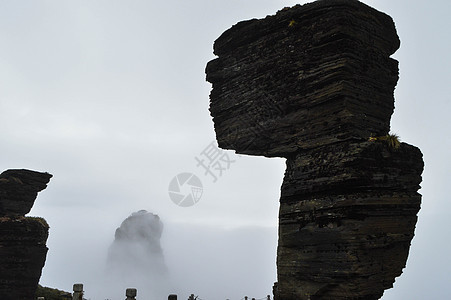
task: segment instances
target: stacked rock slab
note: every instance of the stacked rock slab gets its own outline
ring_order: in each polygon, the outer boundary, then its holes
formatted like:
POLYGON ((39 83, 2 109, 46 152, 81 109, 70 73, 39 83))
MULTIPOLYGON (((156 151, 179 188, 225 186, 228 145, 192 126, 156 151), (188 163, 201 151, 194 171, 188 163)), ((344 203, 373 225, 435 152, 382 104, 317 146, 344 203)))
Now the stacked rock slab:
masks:
POLYGON ((45 189, 52 175, 28 170, 8 170, 0 174, 0 299, 28 300, 34 299, 36 290, 48 249, 46 245, 49 227, 45 220, 41 218, 24 217, 31 209, 39 191, 45 189))
POLYGON ((395 278, 401 274, 407 258, 421 200, 418 190, 423 166, 421 151, 403 142, 398 148, 382 140, 368 140, 373 136, 386 136, 390 129, 390 120, 394 107, 393 93, 398 77, 398 63, 389 56, 399 48, 399 41, 392 18, 355 0, 323 0, 283 9, 273 16, 241 22, 226 31, 215 41, 214 52, 218 57, 207 64, 207 80, 212 83, 210 109, 219 146, 226 149, 234 149, 237 153, 287 158, 287 168, 281 190, 279 222, 279 239, 277 265, 278 281, 274 289, 275 298, 280 300, 303 299, 379 299, 385 289, 392 287, 395 278))
POLYGON ((279 222, 278 273, 278 299, 308 299, 309 294, 312 299, 379 299, 385 290, 392 287, 395 278, 401 274, 406 262, 417 219, 416 215, 420 208, 421 196, 416 192, 419 188, 423 166, 421 152, 416 148, 404 143, 396 150, 384 143, 362 142, 343 142, 314 149, 300 153, 292 159, 287 160, 287 168, 281 192, 279 222))

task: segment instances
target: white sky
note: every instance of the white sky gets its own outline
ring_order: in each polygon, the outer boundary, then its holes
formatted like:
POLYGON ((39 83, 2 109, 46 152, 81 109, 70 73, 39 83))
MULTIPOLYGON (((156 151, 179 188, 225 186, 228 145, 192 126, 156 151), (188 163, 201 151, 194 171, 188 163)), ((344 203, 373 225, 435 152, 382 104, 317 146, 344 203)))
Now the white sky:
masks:
MULTIPOLYGON (((205 80, 204 67, 213 58, 212 43, 224 31, 239 21, 273 14, 282 7, 295 5, 296 1, 238 0, 151 1, 123 0, 73 1, 51 0, 0 0, 0 171, 12 168, 24 168, 48 172, 54 175, 47 189, 40 194, 30 215, 43 216, 51 226, 46 264, 41 280, 42 284, 70 291, 74 282, 84 282, 88 297, 98 277, 92 275, 101 267, 115 230, 129 214, 142 208, 160 215, 167 228, 162 241, 168 262, 187 285, 176 291, 182 299, 187 289, 205 299, 241 299, 244 295, 259 298, 271 293, 272 284, 276 279, 275 259, 279 192, 285 167, 283 159, 237 156, 228 150, 230 158, 235 160, 216 183, 197 166, 195 159, 215 138, 212 121, 208 110, 210 85, 205 80), (173 177, 182 172, 196 173, 204 185, 204 193, 199 203, 189 208, 177 207, 168 197, 168 184, 173 177)), ((395 92, 396 106, 391 127, 403 140, 420 148, 424 154, 425 166, 422 187, 423 203, 407 267, 392 289, 385 293, 383 300, 408 299, 447 299, 451 291, 451 242, 447 239, 449 225, 451 164, 448 156, 451 146, 449 113, 451 109, 451 74, 450 1, 378 0, 364 2, 394 17, 402 48, 393 56, 400 61, 400 80, 395 92)))

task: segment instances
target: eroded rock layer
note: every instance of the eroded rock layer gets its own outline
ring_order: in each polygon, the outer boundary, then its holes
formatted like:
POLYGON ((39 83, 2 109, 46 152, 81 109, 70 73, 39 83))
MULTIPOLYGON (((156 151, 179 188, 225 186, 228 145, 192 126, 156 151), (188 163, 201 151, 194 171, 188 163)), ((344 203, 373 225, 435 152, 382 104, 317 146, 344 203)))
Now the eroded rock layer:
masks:
POLYGON ((42 190, 46 188, 47 184, 52 176, 51 174, 38 172, 24 169, 13 169, 11 170, 7 170, 0 174, 0 215, 14 215, 23 216, 30 212, 38 193, 42 190))
POLYGON ((8 170, 0 174, 0 299, 10 300, 26 300, 35 299, 35 293, 45 261, 48 249, 46 245, 49 227, 44 219, 33 217, 24 217, 30 210, 39 191, 45 189, 52 175, 28 170, 8 170))
POLYGON ((400 46, 393 21, 389 16, 355 0, 321 0, 306 5, 283 9, 273 16, 241 22, 226 31, 215 42, 214 51, 217 57, 206 66, 207 79, 212 85, 210 108, 219 146, 244 154, 287 157, 287 168, 281 190, 277 265, 278 281, 273 288, 276 300, 330 299, 379 299, 386 288, 390 288, 405 266, 421 202, 418 192, 423 167, 422 154, 416 147, 403 143, 399 147, 396 138, 388 136, 394 105, 393 93, 398 77, 398 63, 390 57, 400 46))
POLYGON ((316 2, 279 11, 275 16, 269 16, 265 19, 240 22, 225 32, 214 43, 214 53, 219 57, 208 63, 206 70, 208 81, 212 83, 210 111, 213 118, 219 146, 226 149, 234 149, 239 153, 270 156, 285 156, 299 150, 351 139, 365 139, 371 135, 386 135, 390 128, 390 119, 394 106, 393 93, 398 77, 398 63, 389 57, 400 46, 392 18, 357 1, 332 0, 316 2))
POLYGON ((14 299, 29 300, 35 298, 35 292, 41 275, 41 271, 45 263, 46 256, 48 249, 46 245, 49 227, 42 218, 16 217, 0 217, 0 299, 14 299))
POLYGON ((281 192, 279 223, 279 240, 277 264, 278 268, 278 299, 380 299, 385 289, 391 288, 395 278, 401 274, 406 262, 417 219, 417 214, 420 208, 421 196, 416 192, 419 188, 423 166, 421 153, 417 148, 403 143, 399 149, 392 148, 385 143, 375 142, 343 143, 299 153, 295 158, 287 160, 287 168, 281 192))

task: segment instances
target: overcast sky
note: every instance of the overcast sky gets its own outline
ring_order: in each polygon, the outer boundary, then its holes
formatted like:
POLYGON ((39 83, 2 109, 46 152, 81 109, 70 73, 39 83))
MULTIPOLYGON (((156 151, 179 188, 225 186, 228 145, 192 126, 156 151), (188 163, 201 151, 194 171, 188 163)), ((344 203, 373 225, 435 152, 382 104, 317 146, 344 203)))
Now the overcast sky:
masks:
MULTIPOLYGON (((246 295, 259 298, 271 293, 272 284, 276 279, 275 256, 277 241, 278 199, 285 166, 283 159, 239 156, 230 151, 225 152, 232 162, 217 180, 196 164, 196 159, 216 139, 208 109, 210 85, 205 81, 204 66, 212 58, 212 43, 224 31, 241 20, 264 17, 286 6, 294 6, 296 1, 242 0, 145 1, 131 0, 72 1, 50 0, 0 0, 0 170, 23 168, 49 172, 54 175, 47 189, 41 192, 30 215, 42 216, 50 223, 49 250, 41 284, 71 291, 74 282, 84 282, 88 299, 96 283, 115 230, 132 212, 144 209, 159 215, 166 226, 162 242, 168 264, 183 284, 175 291, 184 299, 188 290, 205 300, 240 299, 246 295), (168 194, 169 183, 177 175, 184 172, 196 174, 204 186, 201 200, 190 208, 174 205, 168 194)), ((450 1, 377 0, 364 2, 394 17, 402 45, 394 57, 400 61, 400 78, 395 93, 395 112, 392 118, 392 129, 402 140, 419 147, 424 154, 425 166, 422 187, 423 203, 407 266, 404 273, 382 299, 447 299, 451 293, 451 243, 449 236, 451 203, 449 199, 451 174, 450 151, 451 71, 450 1)))

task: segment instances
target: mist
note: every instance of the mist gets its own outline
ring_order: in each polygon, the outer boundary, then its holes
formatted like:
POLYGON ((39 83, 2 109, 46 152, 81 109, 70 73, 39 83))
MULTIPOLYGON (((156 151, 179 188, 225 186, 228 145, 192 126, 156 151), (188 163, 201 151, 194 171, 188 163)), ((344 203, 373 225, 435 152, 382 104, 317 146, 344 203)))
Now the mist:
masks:
POLYGON ((123 222, 109 228, 110 233, 107 238, 98 237, 89 241, 89 247, 81 247, 82 251, 58 250, 66 252, 64 264, 68 271, 62 274, 58 279, 54 278, 50 284, 71 291, 72 283, 84 283, 84 298, 92 300, 124 300, 126 288, 137 288, 137 299, 148 300, 167 299, 168 294, 177 294, 179 299, 187 299, 192 293, 202 299, 241 299, 245 296, 253 297, 257 299, 272 295, 272 286, 276 280, 277 227, 249 226, 235 228, 231 227, 227 228, 186 222, 173 222, 162 220, 155 214, 143 210, 126 215, 123 222), (157 238, 161 228, 161 239, 157 238))
POLYGON ((174 293, 179 295, 180 299, 186 298, 192 293, 203 299, 241 299, 245 296, 262 298, 272 294, 272 287, 276 279, 277 227, 256 227, 252 226, 239 228, 221 228, 207 227, 200 225, 185 225, 174 223, 167 225, 167 233, 163 241, 169 271, 175 287, 174 293))
POLYGON ((113 243, 108 250, 105 279, 104 284, 104 291, 98 291, 98 293, 108 293, 108 299, 112 299, 115 295, 119 295, 124 291, 124 287, 133 287, 139 290, 142 299, 163 299, 169 289, 168 283, 167 268, 165 264, 163 252, 160 244, 160 240, 163 229, 163 224, 158 216, 144 210, 133 213, 122 222, 119 228, 116 229, 113 243))

